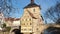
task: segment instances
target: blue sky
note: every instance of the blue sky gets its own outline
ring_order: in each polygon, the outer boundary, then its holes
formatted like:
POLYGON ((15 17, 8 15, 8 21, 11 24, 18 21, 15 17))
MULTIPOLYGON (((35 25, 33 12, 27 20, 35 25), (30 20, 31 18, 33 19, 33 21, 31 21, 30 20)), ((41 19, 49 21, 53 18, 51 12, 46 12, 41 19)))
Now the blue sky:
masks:
MULTIPOLYGON (((14 13, 13 17, 20 18, 22 15, 24 11, 24 9, 23 8, 30 3, 30 0, 15 0, 17 1, 13 0, 13 7, 18 8, 20 9, 15 11, 17 12, 15 13, 14 13)), ((57 1, 59 2, 59 0, 35 0, 35 3, 41 6, 41 13, 44 19, 45 19, 44 16, 44 14, 47 10, 48 9, 52 6, 56 5, 57 1)), ((48 23, 50 21, 51 23, 52 21, 48 19, 48 23)))

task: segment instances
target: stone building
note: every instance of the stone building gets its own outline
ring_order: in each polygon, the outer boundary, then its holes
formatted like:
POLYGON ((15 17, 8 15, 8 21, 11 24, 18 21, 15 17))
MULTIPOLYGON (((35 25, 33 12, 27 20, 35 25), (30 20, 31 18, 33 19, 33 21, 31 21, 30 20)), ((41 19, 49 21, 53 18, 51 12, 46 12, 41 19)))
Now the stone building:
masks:
POLYGON ((13 23, 14 19, 15 18, 8 17, 10 18, 5 18, 4 20, 6 24, 6 27, 11 27, 13 23))
POLYGON ((40 12, 41 8, 41 7, 34 2, 34 0, 31 0, 30 4, 28 4, 28 5, 24 7, 24 14, 22 16, 20 22, 21 20, 21 33, 24 34, 38 34, 40 32, 39 25, 44 23, 43 22, 40 12))
MULTIPOLYGON (((20 18, 14 18, 14 19, 13 18, 11 23, 11 29, 9 34, 13 34, 14 32, 19 32, 17 34, 20 33, 20 18)), ((16 33, 15 33, 16 34, 16 33)))
POLYGON ((14 25, 11 26, 20 26, 20 18, 16 18, 14 19, 12 24, 14 25))
POLYGON ((8 17, 10 18, 5 18, 4 20, 6 24, 6 27, 9 27, 20 26, 20 18, 14 18, 8 17))

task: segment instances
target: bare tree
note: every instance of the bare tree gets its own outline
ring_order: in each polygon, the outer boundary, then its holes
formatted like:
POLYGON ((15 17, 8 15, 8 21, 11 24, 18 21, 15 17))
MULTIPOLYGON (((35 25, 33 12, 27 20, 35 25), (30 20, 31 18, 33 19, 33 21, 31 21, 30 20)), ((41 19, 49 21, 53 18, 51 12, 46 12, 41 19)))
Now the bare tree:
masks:
POLYGON ((49 26, 51 27, 48 27, 45 31, 44 29, 44 34, 60 34, 60 28, 49 26))
POLYGON ((12 0, 0 0, 0 12, 2 12, 3 13, 5 17, 11 17, 11 15, 15 12, 12 10, 16 9, 12 6, 12 0))
POLYGON ((54 6, 50 7, 46 12, 45 14, 45 18, 49 18, 50 19, 54 22, 57 23, 59 22, 60 24, 59 20, 60 22, 60 3, 59 2, 54 6))

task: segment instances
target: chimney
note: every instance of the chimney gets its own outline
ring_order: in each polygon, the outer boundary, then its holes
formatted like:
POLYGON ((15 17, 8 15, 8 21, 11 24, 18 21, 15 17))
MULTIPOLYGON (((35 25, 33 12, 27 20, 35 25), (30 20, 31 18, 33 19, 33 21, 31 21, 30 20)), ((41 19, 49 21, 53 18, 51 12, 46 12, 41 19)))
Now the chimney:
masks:
POLYGON ((31 0, 31 3, 34 3, 34 0, 31 0))

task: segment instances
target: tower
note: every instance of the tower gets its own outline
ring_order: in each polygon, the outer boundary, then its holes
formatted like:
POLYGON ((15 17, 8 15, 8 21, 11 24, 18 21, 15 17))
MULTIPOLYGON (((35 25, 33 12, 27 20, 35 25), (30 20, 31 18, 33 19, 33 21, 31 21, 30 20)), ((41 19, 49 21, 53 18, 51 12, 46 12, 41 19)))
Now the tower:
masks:
POLYGON ((28 4, 28 5, 24 7, 24 13, 22 17, 21 18, 21 33, 28 34, 37 34, 39 30, 39 25, 44 23, 43 22, 43 21, 41 17, 40 10, 41 10, 40 6, 35 3, 34 0, 31 0, 30 4, 28 4))

